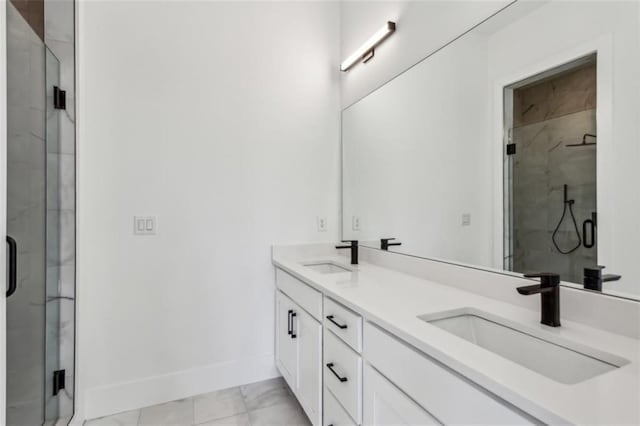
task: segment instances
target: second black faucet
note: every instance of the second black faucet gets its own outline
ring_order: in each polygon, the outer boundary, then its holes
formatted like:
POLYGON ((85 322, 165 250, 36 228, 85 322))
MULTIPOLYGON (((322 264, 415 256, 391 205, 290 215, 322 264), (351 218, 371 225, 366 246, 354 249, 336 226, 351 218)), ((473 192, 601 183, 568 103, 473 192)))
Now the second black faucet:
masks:
POLYGON ((344 240, 341 242, 350 243, 350 245, 338 246, 336 246, 336 249, 351 249, 351 262, 349 262, 353 265, 357 265, 358 263, 358 240, 344 240))
POLYGON ((524 277, 529 278, 540 278, 540 284, 520 287, 517 288, 518 293, 525 295, 541 294, 541 323, 553 327, 560 327, 560 275, 553 273, 538 273, 536 274, 525 274, 524 277))

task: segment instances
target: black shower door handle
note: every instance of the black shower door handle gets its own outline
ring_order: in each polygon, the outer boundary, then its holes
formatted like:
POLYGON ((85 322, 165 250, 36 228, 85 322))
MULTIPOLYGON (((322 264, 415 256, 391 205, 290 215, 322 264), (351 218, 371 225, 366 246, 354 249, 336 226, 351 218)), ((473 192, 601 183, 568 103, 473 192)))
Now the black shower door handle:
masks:
POLYGON ((13 293, 14 294, 17 288, 17 245, 16 241, 12 237, 7 235, 6 240, 9 250, 9 261, 8 265, 9 269, 9 287, 6 293, 6 297, 10 297, 13 293))
POLYGON ((588 219, 583 222, 582 227, 583 239, 582 237, 584 248, 592 248, 595 244, 595 221, 591 219, 588 219), (590 239, 588 239, 588 231, 590 231, 590 239))

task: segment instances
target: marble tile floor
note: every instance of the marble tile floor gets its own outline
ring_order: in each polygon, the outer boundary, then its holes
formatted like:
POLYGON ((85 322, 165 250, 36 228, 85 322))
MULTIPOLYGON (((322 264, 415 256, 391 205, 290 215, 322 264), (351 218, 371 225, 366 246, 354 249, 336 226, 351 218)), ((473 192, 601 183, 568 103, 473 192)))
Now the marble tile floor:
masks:
POLYGON ((85 426, 223 426, 264 426, 268 425, 307 426, 311 424, 302 409, 282 378, 269 380, 192 397, 92 420, 85 422, 85 426))

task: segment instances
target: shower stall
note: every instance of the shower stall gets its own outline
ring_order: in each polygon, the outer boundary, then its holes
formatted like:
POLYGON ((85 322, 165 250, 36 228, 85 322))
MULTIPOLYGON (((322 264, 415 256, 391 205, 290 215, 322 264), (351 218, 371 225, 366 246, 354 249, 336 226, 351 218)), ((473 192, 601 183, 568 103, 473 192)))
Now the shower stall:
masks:
POLYGON ((6 418, 2 423, 9 425, 32 425, 53 424, 59 419, 70 418, 73 412, 75 278, 73 263, 75 258, 74 227, 75 207, 75 154, 68 149, 75 144, 72 104, 68 100, 62 65, 66 66, 48 44, 44 31, 44 4, 7 1, 6 6, 7 47, 7 251, 8 285, 6 295, 6 418))
POLYGON ((505 91, 507 110, 505 116, 508 132, 505 151, 505 269, 525 273, 530 272, 551 271, 561 274, 561 280, 580 283, 583 279, 583 268, 597 266, 597 252, 596 167, 597 145, 596 110, 596 56, 592 55, 575 62, 515 84, 505 91))

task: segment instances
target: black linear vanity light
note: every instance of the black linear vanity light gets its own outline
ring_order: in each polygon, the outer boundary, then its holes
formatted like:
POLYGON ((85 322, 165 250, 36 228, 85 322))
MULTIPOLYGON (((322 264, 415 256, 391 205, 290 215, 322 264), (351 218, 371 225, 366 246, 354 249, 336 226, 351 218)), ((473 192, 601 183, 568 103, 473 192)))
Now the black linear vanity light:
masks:
POLYGON ((341 71, 347 71, 359 62, 362 61, 367 62, 374 56, 375 48, 393 33, 396 29, 396 23, 389 21, 372 36, 360 47, 341 64, 341 71))

